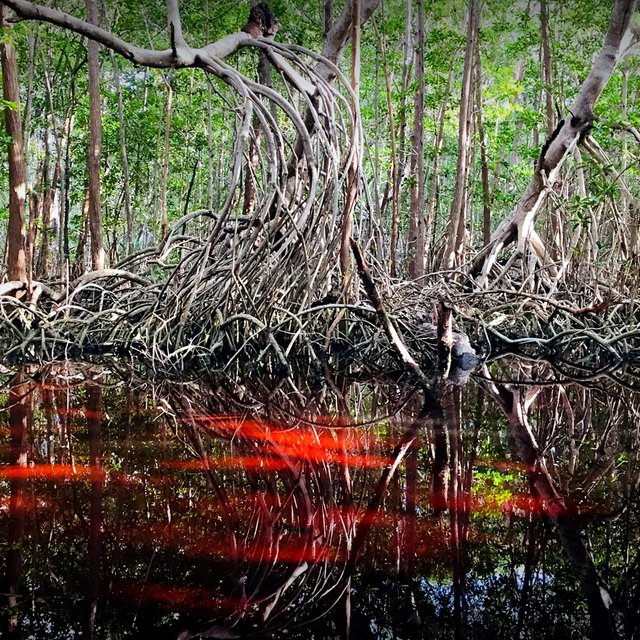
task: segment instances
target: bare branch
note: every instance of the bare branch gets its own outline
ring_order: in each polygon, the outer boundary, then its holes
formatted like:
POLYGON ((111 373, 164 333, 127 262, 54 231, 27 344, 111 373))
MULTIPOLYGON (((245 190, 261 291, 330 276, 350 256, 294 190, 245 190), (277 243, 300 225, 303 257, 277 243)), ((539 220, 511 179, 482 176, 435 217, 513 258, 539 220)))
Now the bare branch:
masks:
POLYGON ((1 4, 10 7, 19 16, 24 19, 44 21, 69 30, 94 40, 120 54, 135 64, 156 68, 175 68, 201 66, 200 57, 204 55, 210 57, 225 58, 240 48, 253 45, 254 41, 249 34, 241 32, 227 35, 216 42, 209 44, 202 48, 189 47, 184 40, 176 0, 168 0, 167 6, 169 23, 172 30, 172 45, 175 49, 157 50, 143 48, 132 44, 106 30, 59 10, 35 4, 26 0, 2 0, 1 4))

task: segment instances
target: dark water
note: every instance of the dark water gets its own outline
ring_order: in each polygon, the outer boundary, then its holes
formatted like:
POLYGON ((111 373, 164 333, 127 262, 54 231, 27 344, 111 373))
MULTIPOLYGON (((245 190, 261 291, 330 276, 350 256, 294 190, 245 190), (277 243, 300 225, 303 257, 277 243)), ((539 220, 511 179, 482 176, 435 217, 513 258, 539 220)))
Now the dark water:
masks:
POLYGON ((498 383, 474 378, 465 388, 443 385, 435 396, 394 388, 362 387, 338 402, 349 412, 339 417, 332 403, 316 403, 301 422, 285 407, 259 407, 248 398, 232 403, 205 387, 117 383, 100 386, 74 373, 7 377, 0 401, 0 549, 2 637, 29 638, 382 638, 640 638, 640 597, 638 397, 630 390, 604 382, 586 386, 505 382, 507 377, 523 380, 523 368, 493 371, 498 383))

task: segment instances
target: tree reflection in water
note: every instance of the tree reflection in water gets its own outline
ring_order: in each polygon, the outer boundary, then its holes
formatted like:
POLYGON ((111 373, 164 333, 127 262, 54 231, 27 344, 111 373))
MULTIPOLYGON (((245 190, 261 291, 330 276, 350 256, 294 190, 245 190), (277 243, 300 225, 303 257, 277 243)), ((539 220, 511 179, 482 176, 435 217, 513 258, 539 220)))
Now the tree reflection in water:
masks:
POLYGON ((342 413, 326 403, 293 418, 293 407, 275 406, 192 385, 145 385, 83 378, 77 370, 22 372, 7 377, 2 398, 2 465, 0 469, 0 552, 2 556, 3 632, 9 637, 69 637, 73 631, 86 637, 188 637, 443 638, 638 637, 640 602, 638 583, 638 401, 631 390, 555 384, 541 365, 493 367, 464 388, 440 382, 438 391, 412 394, 396 385, 360 388, 338 398, 342 413))

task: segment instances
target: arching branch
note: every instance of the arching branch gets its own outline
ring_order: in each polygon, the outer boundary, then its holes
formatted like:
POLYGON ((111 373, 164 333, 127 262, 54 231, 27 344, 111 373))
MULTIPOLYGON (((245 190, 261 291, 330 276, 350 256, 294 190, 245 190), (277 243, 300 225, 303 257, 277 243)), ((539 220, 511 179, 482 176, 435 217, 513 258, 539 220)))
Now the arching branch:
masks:
POLYGON ((167 10, 172 48, 164 50, 158 50, 143 48, 126 41, 107 30, 99 27, 60 10, 40 5, 24 0, 2 0, 1 4, 9 7, 21 18, 48 22, 54 25, 74 32, 96 41, 122 55, 135 64, 156 68, 178 68, 200 66, 199 60, 201 56, 224 58, 230 55, 240 48, 252 45, 255 41, 248 33, 240 32, 228 35, 201 48, 188 46, 183 37, 177 0, 167 0, 167 10))
POLYGON ((475 257, 471 269, 472 275, 479 276, 478 285, 482 289, 488 285, 490 271, 502 250, 517 239, 516 255, 523 254, 526 246, 530 245, 539 261, 545 257, 546 251, 531 240, 540 239, 534 231, 534 224, 539 211, 555 181, 565 159, 588 132, 595 118, 593 109, 616 66, 628 51, 635 36, 631 28, 631 20, 636 8, 637 0, 617 0, 615 4, 603 46, 577 96, 568 116, 561 122, 543 147, 529 185, 514 210, 498 227, 492 235, 490 243, 475 257))

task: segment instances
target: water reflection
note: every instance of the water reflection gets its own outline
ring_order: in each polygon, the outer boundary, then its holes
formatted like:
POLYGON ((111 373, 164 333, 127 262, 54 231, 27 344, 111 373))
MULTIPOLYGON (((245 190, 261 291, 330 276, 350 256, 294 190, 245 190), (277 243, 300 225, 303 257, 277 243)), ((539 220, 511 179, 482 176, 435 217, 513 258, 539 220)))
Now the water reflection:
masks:
POLYGON ((532 384, 532 370, 519 369, 487 371, 467 388, 444 384, 438 393, 410 397, 395 390, 362 389, 350 404, 353 415, 307 414, 294 420, 275 409, 258 416, 203 388, 101 385, 90 379, 70 386, 69 376, 17 373, 6 383, 0 416, 0 538, 3 632, 9 637, 164 637, 467 638, 638 637, 640 601, 636 572, 640 560, 635 533, 638 523, 638 403, 632 392, 532 384))

